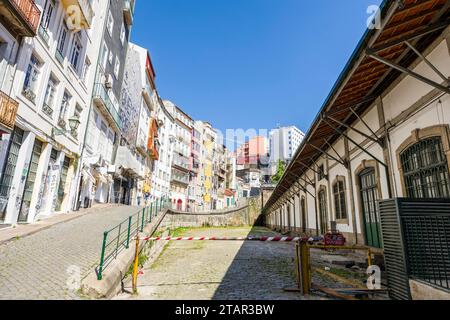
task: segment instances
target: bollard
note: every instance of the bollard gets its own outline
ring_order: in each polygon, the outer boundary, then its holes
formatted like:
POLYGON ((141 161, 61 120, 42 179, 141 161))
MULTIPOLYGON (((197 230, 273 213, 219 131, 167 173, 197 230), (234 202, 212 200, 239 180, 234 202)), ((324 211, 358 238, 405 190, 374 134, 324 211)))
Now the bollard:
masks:
POLYGON ((139 264, 139 234, 136 238, 136 246, 134 263, 133 270, 132 280, 132 284, 133 294, 136 294, 137 292, 137 280, 139 264))
POLYGON ((301 241, 299 242, 300 252, 299 256, 300 264, 300 271, 301 285, 302 295, 306 295, 310 294, 311 288, 311 283, 310 260, 310 251, 308 245, 306 241, 301 241))

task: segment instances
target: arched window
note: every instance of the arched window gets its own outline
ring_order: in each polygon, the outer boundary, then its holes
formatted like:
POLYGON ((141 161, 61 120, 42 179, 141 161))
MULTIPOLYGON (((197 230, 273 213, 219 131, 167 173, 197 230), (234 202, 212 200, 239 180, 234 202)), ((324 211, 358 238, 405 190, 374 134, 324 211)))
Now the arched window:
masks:
POLYGON ((344 179, 342 177, 338 177, 338 178, 333 185, 333 191, 334 201, 336 216, 336 220, 343 220, 347 219, 347 208, 346 204, 345 185, 344 179))
POLYGON ((450 198, 450 181, 448 165, 441 138, 439 137, 432 137, 420 141, 410 147, 400 154, 401 163, 402 167, 404 180, 407 196, 411 198, 450 198))

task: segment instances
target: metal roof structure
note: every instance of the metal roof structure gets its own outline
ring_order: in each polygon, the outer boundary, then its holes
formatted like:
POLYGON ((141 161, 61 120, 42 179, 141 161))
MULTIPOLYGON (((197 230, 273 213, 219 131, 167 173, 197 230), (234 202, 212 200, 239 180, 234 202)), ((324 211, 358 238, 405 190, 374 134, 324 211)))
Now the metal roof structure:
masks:
MULTIPOLYGON (((445 93, 450 93, 448 85, 448 79, 439 72, 422 54, 450 23, 450 0, 385 0, 380 7, 381 15, 381 28, 367 30, 338 79, 293 158, 291 162, 266 205, 265 209, 274 205, 307 170, 314 170, 315 160, 324 154, 345 166, 347 161, 338 155, 334 156, 327 151, 340 136, 345 135, 345 131, 357 119, 361 120, 360 116, 401 74, 405 73, 438 89, 445 93), (444 84, 436 82, 407 69, 419 56, 429 66, 443 79, 444 84)), ((383 143, 374 132, 370 135, 359 132, 367 138, 379 143, 383 143)))

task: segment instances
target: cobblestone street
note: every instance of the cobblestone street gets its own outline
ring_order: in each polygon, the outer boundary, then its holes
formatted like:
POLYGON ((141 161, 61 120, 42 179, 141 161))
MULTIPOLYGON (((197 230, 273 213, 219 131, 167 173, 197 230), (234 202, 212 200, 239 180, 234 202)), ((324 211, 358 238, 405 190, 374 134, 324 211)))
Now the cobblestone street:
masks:
POLYGON ((80 268, 82 277, 98 262, 100 253, 103 232, 125 219, 131 214, 137 212, 138 208, 134 207, 112 205, 107 207, 90 209, 89 213, 71 221, 55 225, 26 237, 14 240, 0 246, 0 299, 79 299, 77 290, 70 290, 67 284, 69 275, 68 268, 74 266, 80 268))
MULTIPOLYGON (((235 299, 264 300, 268 299, 283 300, 302 300, 301 294, 284 292, 283 288, 296 286, 294 271, 294 243, 272 243, 228 241, 224 242, 218 241, 181 241, 170 243, 156 262, 151 265, 147 264, 138 280, 138 296, 123 294, 116 299, 192 299, 196 300, 217 299, 235 299)), ((182 236, 246 236, 249 232, 253 235, 277 235, 264 228, 213 228, 209 229, 191 229, 182 236)), ((130 279, 126 278, 125 290, 131 291, 130 279)), ((309 299, 321 299, 317 296, 310 296, 309 299)))

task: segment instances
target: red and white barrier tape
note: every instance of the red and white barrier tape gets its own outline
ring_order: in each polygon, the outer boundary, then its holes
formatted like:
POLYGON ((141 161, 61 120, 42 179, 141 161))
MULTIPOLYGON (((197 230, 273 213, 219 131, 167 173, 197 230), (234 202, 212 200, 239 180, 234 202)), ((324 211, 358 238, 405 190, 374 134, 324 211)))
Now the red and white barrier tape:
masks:
POLYGON ((139 240, 146 241, 252 241, 273 242, 288 242, 307 241, 311 240, 310 238, 300 237, 144 237, 139 240))

